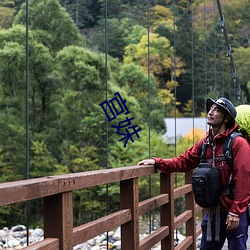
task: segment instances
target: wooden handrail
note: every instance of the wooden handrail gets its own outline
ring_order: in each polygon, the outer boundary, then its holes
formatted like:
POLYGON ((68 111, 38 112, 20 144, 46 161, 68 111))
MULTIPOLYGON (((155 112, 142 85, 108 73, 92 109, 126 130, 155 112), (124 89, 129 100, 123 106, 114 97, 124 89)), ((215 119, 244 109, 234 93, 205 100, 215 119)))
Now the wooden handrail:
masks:
POLYGON ((139 202, 139 185, 138 178, 142 176, 148 176, 158 173, 153 166, 130 166, 120 168, 100 170, 70 174, 23 180, 5 183, 0 184, 0 206, 22 202, 40 198, 44 199, 44 240, 26 247, 25 250, 34 249, 40 250, 44 249, 49 250, 72 250, 75 245, 82 243, 99 235, 120 226, 121 228, 121 239, 122 249, 139 250, 146 250, 154 246, 156 243, 161 242, 161 250, 178 249, 196 249, 196 238, 201 231, 199 226, 196 227, 196 214, 202 210, 195 203, 193 197, 190 177, 191 173, 186 174, 186 184, 175 189, 174 188, 173 174, 167 175, 160 173, 160 194, 143 201, 139 202), (98 219, 73 228, 73 212, 72 191, 111 183, 120 182, 120 210, 98 219), (151 211, 156 208, 160 208, 161 218, 160 226, 157 230, 141 240, 139 238, 139 216, 151 211), (174 230, 183 225, 186 224, 186 238, 176 247, 174 247, 174 230), (174 216, 174 200, 181 196, 185 196, 185 204, 186 210, 176 218, 174 216))

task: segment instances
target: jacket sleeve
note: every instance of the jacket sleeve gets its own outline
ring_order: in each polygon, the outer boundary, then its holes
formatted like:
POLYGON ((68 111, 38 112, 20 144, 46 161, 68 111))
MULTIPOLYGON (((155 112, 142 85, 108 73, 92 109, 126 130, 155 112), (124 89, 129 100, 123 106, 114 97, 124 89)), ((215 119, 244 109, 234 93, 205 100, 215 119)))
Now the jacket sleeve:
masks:
POLYGON ((243 138, 239 136, 238 135, 233 142, 232 148, 233 160, 234 158, 233 165, 233 176, 235 185, 234 190, 234 200, 229 211, 235 213, 240 215, 241 214, 245 211, 250 200, 250 146, 248 142, 243 138))
POLYGON ((162 172, 166 174, 167 174, 175 172, 184 172, 189 171, 197 167, 200 161, 201 150, 202 144, 202 139, 188 149, 181 155, 177 157, 168 159, 166 159, 154 157, 155 163, 156 168, 158 169, 162 172))

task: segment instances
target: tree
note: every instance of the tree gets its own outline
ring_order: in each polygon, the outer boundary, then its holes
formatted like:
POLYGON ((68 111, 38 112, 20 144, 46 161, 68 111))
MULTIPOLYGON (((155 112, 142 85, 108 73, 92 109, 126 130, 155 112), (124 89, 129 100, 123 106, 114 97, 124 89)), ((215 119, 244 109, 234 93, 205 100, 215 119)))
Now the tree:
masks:
POLYGON ((133 27, 135 23, 133 20, 126 17, 121 19, 115 18, 110 18, 106 20, 106 27, 104 18, 100 21, 96 27, 95 27, 88 33, 87 38, 88 47, 93 51, 106 52, 106 49, 109 55, 122 61, 124 53, 124 49, 130 42, 128 38, 132 31, 133 27), (106 41, 103 40, 104 35, 105 31, 107 35, 106 37, 106 41))
POLYGON ((0 30, 1 28, 6 29, 10 27, 11 27, 14 17, 15 10, 13 8, 3 7, 0 4, 0 30))
POLYGON ((235 56, 235 62, 238 74, 240 76, 240 80, 238 77, 238 81, 237 84, 239 84, 240 82, 242 89, 243 89, 246 96, 245 96, 243 101, 247 103, 250 101, 249 95, 250 91, 249 84, 250 86, 250 74, 249 69, 250 65, 249 64, 250 48, 246 48, 240 47, 236 49, 234 54, 235 56))
POLYGON ((162 5, 156 5, 151 8, 150 17, 150 23, 151 23, 150 27, 152 31, 157 33, 156 30, 156 29, 160 27, 164 27, 173 31, 174 27, 174 22, 173 13, 170 8, 166 7, 162 5))
POLYGON ((142 115, 142 121, 139 123, 147 123, 149 114, 150 112, 150 120, 152 128, 157 131, 161 132, 165 129, 164 118, 164 105, 158 94, 158 90, 154 76, 150 74, 150 79, 148 79, 148 75, 143 72, 142 67, 133 63, 129 64, 122 65, 122 66, 117 77, 117 83, 122 87, 126 88, 129 95, 134 97, 140 104, 140 111, 142 115), (150 99, 150 108, 148 105, 150 99))
MULTIPOLYGON (((148 36, 142 36, 139 43, 135 44, 129 44, 125 49, 124 64, 128 63, 133 62, 142 66, 145 72, 147 72, 149 66, 150 67, 150 72, 154 74, 160 87, 164 86, 165 82, 171 79, 173 72, 174 65, 173 58, 173 48, 165 37, 160 37, 158 34, 152 33, 149 36, 149 42, 148 40, 148 36), (150 49, 148 52, 148 43, 150 43, 150 49), (148 55, 150 60, 148 63, 148 55), (150 53, 150 55, 147 54, 150 53)), ((180 59, 177 65, 178 65, 176 69, 176 75, 178 76, 182 71, 183 65, 180 59)))
MULTIPOLYGON (((73 45, 84 45, 84 41, 73 21, 69 15, 63 7, 59 4, 58 0, 42 0, 38 2, 34 0, 30 0, 29 3, 29 21, 30 19, 29 29, 35 31, 36 39, 47 47, 54 52, 58 51, 66 46, 73 45)), ((14 21, 14 25, 19 24, 26 25, 26 7, 24 3, 16 16, 14 21)))
POLYGON ((98 0, 87 0, 83 1, 75 0, 60 0, 61 4, 67 9, 75 23, 77 27, 85 32, 86 32, 91 28, 97 24, 99 19, 100 19, 100 10, 101 6, 98 0))

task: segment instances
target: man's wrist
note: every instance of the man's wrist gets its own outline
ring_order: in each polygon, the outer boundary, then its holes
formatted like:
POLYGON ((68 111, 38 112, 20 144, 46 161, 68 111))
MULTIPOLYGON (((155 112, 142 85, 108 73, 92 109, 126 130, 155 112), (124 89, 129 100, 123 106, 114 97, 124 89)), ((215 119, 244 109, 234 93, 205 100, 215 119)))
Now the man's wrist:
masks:
POLYGON ((230 215, 234 217, 239 217, 239 215, 231 212, 229 212, 229 216, 230 215))

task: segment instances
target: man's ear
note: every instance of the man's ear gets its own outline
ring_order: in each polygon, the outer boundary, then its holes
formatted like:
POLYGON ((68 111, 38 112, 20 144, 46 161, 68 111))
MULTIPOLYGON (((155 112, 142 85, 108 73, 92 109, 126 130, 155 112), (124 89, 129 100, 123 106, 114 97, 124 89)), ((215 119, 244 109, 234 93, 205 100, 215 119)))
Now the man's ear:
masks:
POLYGON ((231 115, 228 114, 228 116, 227 114, 224 120, 225 122, 229 122, 232 118, 231 115))

